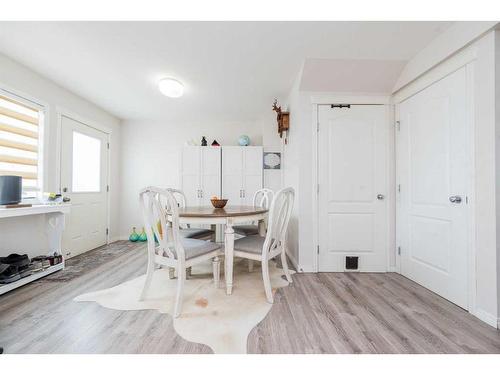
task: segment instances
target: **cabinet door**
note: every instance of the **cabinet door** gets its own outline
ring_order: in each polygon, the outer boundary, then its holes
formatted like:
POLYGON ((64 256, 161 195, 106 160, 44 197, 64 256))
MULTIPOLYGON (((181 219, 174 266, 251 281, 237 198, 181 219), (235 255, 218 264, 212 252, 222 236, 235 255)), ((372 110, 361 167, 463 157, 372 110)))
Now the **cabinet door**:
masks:
POLYGON ((210 198, 213 196, 221 196, 221 151, 220 147, 202 147, 201 156, 201 190, 202 192, 201 205, 211 205, 210 198))
POLYGON ((182 151, 181 180, 181 188, 186 197, 186 205, 191 206, 196 206, 200 204, 199 192, 200 188, 200 174, 201 166, 200 162, 201 154, 200 146, 185 146, 182 151))
POLYGON ((227 146, 222 148, 222 194, 223 198, 228 199, 228 205, 234 206, 235 205, 242 205, 243 175, 243 147, 234 146, 227 146))
POLYGON ((255 146, 253 147, 245 147, 243 150, 243 204, 248 205, 252 205, 255 192, 263 187, 263 151, 262 147, 255 146))

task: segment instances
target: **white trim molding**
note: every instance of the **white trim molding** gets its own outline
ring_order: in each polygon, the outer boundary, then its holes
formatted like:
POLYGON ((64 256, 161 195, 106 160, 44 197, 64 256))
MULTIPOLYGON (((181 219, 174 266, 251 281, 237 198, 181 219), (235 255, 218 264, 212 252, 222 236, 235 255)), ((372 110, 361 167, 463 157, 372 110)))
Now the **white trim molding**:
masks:
POLYGON ((479 319, 491 326, 495 328, 499 328, 500 326, 500 317, 497 317, 481 309, 476 309, 475 311, 470 313, 479 319))

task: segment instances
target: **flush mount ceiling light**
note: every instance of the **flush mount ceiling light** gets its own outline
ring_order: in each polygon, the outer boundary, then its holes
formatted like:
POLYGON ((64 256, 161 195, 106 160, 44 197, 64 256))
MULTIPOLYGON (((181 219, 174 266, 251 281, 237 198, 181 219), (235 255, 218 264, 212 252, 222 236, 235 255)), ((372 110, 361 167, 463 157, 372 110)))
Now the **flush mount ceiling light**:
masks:
POLYGON ((164 78, 159 81, 158 86, 159 89, 162 94, 168 97, 175 98, 181 97, 183 95, 184 91, 184 86, 182 83, 175 79, 171 78, 164 78))

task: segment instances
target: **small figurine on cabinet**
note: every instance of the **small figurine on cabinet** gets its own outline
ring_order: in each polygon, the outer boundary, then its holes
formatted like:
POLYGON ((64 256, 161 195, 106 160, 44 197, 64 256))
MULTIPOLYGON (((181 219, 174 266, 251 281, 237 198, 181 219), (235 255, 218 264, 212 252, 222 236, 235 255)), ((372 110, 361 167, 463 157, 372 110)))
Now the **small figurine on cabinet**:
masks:
POLYGON ((214 139, 211 145, 212 146, 220 146, 220 144, 214 139))
POLYGON ((203 136, 201 142, 201 146, 207 146, 207 141, 205 136, 203 136))

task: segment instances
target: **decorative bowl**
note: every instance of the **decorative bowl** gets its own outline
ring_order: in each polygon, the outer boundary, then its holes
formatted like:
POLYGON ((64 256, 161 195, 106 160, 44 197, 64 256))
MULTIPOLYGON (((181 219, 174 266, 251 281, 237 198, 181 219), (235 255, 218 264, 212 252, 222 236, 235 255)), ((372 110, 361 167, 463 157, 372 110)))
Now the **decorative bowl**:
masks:
POLYGON ((228 199, 211 199, 211 202, 214 207, 219 209, 224 208, 228 201, 228 199))

